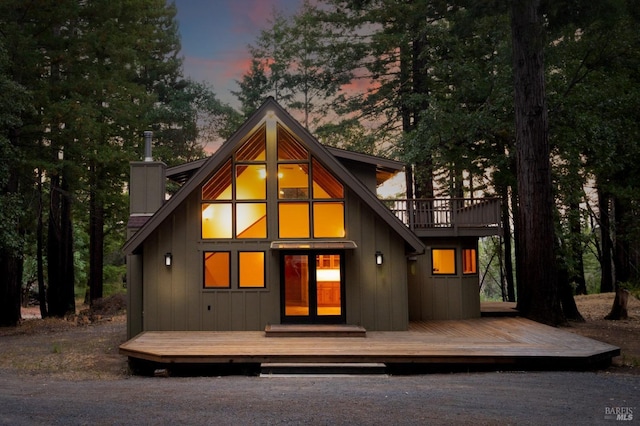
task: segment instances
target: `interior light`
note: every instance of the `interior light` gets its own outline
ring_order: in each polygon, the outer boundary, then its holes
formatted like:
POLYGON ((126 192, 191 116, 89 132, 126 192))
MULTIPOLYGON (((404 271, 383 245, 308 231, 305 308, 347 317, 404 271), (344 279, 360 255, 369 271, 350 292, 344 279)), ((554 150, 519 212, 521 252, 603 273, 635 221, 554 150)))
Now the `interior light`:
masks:
POLYGON ((264 179, 266 179, 267 174, 266 169, 262 168, 258 169, 259 178, 264 179))
POLYGON ((378 251, 376 251, 375 255, 375 259, 376 265, 382 265, 383 263, 383 256, 382 252, 378 251))
POLYGON ((202 216, 203 220, 212 220, 214 216, 214 206, 212 205, 208 205, 202 212, 202 216))
POLYGON ((172 254, 168 252, 169 253, 165 253, 164 257, 165 261, 165 266, 170 267, 172 264, 172 254))

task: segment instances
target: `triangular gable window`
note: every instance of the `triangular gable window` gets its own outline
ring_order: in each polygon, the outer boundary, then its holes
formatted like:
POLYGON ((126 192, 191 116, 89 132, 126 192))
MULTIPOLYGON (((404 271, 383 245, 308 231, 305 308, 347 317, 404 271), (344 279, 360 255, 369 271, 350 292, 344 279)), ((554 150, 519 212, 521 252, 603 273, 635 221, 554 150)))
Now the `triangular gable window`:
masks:
POLYGON ((344 186, 316 159, 309 152, 297 138, 281 125, 275 126, 277 146, 273 153, 277 160, 270 160, 267 148, 267 125, 261 125, 207 181, 202 188, 202 239, 266 239, 270 235, 283 239, 318 238, 344 238, 346 234, 344 224, 344 186), (267 199, 277 203, 277 229, 269 231, 267 217, 267 199), (268 185, 268 170, 273 170, 277 176, 277 185, 268 185), (271 186, 277 193, 268 194, 271 186))

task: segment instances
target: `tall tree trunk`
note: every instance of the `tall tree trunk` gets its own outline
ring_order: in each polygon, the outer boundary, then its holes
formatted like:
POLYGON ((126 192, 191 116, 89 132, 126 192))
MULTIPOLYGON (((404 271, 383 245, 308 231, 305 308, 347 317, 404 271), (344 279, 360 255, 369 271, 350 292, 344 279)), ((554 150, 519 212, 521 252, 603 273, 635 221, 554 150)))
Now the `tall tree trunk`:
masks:
POLYGON ((513 0, 512 5, 512 29, 515 90, 516 144, 519 208, 518 213, 519 237, 518 244, 521 249, 517 261, 522 291, 519 295, 518 308, 522 314, 530 318, 547 324, 556 325, 566 321, 561 308, 558 289, 558 272, 555 253, 554 205, 549 157, 548 122, 545 94, 543 51, 545 44, 545 37, 540 0, 513 0))
MULTIPOLYGON (((510 290, 515 296, 513 301, 516 301, 521 293, 521 283, 517 261, 520 257, 520 247, 518 243, 520 236, 517 219, 519 216, 519 204, 517 194, 517 187, 512 187, 510 196, 511 200, 511 207, 513 211, 513 239, 514 245, 513 250, 516 261, 515 273, 513 267, 513 263, 511 259, 509 261, 512 267, 511 279, 515 279, 515 289, 513 286, 513 282, 510 290), (516 293, 516 288, 517 290, 517 296, 516 293)), ((507 280, 509 279, 509 275, 507 275, 507 280)), ((510 240, 509 244, 511 244, 510 240)), ((508 285, 509 281, 507 281, 508 285)))
POLYGON ((21 257, 13 253, 4 252, 0 252, 0 274, 2 274, 4 283, 0 287, 0 326, 16 326, 21 318, 21 293, 22 271, 23 263, 21 257))
POLYGON ((92 306, 94 301, 103 297, 104 231, 104 204, 100 196, 97 182, 99 179, 96 175, 96 170, 94 166, 92 173, 95 177, 95 181, 90 190, 89 235, 90 240, 89 243, 89 263, 89 285, 90 303, 92 306))
POLYGON ((619 320, 628 318, 628 314, 627 307, 629 292, 620 285, 629 281, 631 277, 631 266, 630 245, 627 233, 627 217, 630 207, 627 201, 617 197, 613 199, 614 203, 615 241, 614 257, 615 273, 615 298, 610 313, 604 318, 610 320, 619 320))
POLYGON ((506 289, 507 301, 512 302, 516 302, 512 256, 512 247, 511 240, 512 236, 511 231, 511 221, 509 213, 509 194, 508 187, 504 186, 502 190, 502 209, 501 216, 504 238, 503 237, 504 245, 504 274, 506 285, 506 289))
POLYGON ((47 297, 50 316, 62 317, 75 311, 74 279, 73 258, 72 227, 69 195, 65 184, 66 180, 55 174, 51 179, 51 202, 49 216, 48 239, 48 267, 49 285, 47 297))
POLYGON ((48 312, 46 300, 46 289, 44 277, 43 240, 44 242, 43 205, 42 171, 38 170, 38 212, 37 216, 36 249, 37 275, 38 285, 38 296, 41 318, 45 319, 48 315, 48 312))
POLYGON ((571 255, 573 259, 574 270, 573 274, 568 281, 576 283, 575 294, 580 295, 586 295, 587 293, 586 281, 584 273, 583 247, 582 242, 582 231, 579 212, 580 208, 578 202, 570 204, 569 209, 570 211, 569 216, 571 237, 570 244, 571 255))
POLYGON ((611 231, 610 212, 609 208, 610 202, 610 198, 598 184, 597 188, 598 198, 598 205, 600 218, 599 222, 600 232, 601 258, 600 257, 601 275, 600 293, 611 292, 614 290, 613 274, 612 265, 613 261, 612 256, 612 246, 611 231))
MULTIPOLYGON (((0 250, 0 275, 2 278, 0 281, 0 326, 16 326, 19 322, 21 318, 21 290, 23 263, 22 256, 18 253, 12 250, 0 250)), ((3 192, 13 194, 18 191, 19 181, 17 174, 13 173, 11 174, 5 188, 2 188, 3 192)), ((15 224, 3 224, 9 226, 19 226, 16 222, 15 224)))

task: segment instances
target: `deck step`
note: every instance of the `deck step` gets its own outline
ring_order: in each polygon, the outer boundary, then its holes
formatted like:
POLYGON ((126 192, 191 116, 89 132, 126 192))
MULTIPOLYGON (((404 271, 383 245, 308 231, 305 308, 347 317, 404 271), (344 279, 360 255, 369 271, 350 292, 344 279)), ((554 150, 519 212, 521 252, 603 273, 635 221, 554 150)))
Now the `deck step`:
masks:
POLYGON ((302 375, 307 376, 322 376, 361 375, 386 375, 386 365, 383 363, 262 363, 260 376, 265 377, 302 375))
POLYGON ((362 326, 343 324, 275 324, 265 326, 265 333, 266 337, 357 337, 361 338, 366 337, 366 329, 362 326))
POLYGON ((481 317, 514 317, 519 316, 519 312, 516 308, 516 302, 481 302, 481 317))

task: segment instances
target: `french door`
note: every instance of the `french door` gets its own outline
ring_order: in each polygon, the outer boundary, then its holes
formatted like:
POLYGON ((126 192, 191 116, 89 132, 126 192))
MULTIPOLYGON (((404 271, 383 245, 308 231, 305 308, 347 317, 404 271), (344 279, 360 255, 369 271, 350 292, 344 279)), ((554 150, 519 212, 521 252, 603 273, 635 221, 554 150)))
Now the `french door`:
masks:
POLYGON ((344 254, 339 252, 303 251, 305 252, 286 252, 281 254, 281 292, 282 296, 281 313, 283 323, 345 323, 344 284, 344 254))

